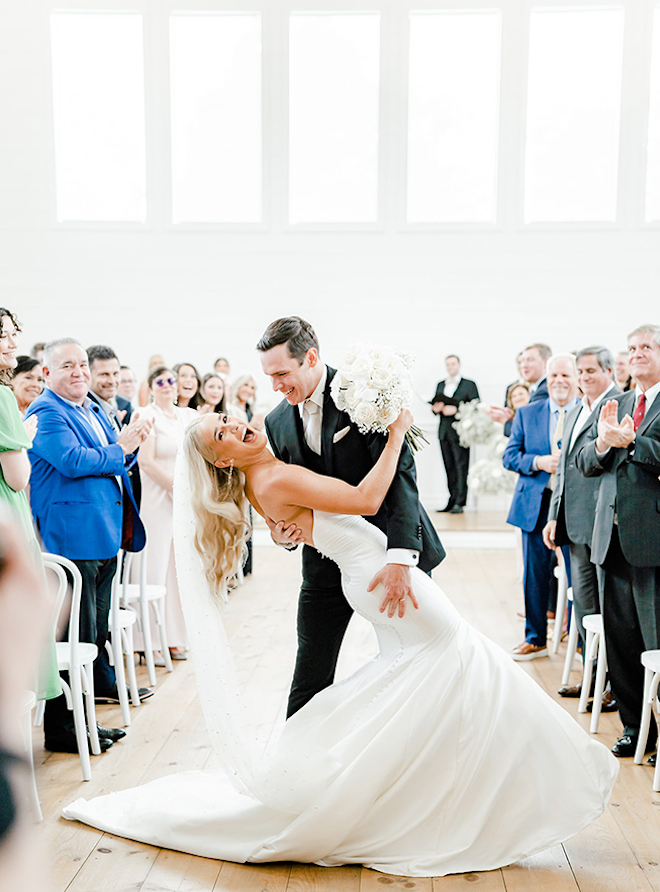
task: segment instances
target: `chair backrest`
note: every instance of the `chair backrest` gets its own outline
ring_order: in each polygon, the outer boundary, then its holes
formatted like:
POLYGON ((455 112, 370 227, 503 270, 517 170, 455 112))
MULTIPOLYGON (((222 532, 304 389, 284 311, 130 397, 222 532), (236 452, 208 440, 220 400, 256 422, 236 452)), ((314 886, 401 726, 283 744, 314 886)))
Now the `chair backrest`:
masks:
POLYGON ((117 562, 116 571, 113 579, 111 593, 110 609, 109 624, 111 629, 119 627, 119 611, 121 606, 122 594, 122 563, 125 558, 124 552, 120 549, 117 555, 117 562))
POLYGON ((131 570, 136 561, 138 565, 138 582, 141 598, 146 595, 147 575, 146 549, 139 552, 128 552, 120 551, 119 554, 121 561, 118 565, 118 569, 117 576, 121 575, 120 596, 120 606, 125 608, 130 607, 127 595, 127 588, 131 581, 131 570))
POLYGON ((42 557, 44 568, 53 572, 58 580, 58 591, 56 601, 55 623, 57 623, 64 601, 69 582, 65 570, 69 573, 72 580, 72 595, 68 623, 68 639, 71 651, 70 658, 71 665, 78 662, 79 626, 82 585, 82 578, 78 567, 71 561, 59 555, 44 553, 42 557))

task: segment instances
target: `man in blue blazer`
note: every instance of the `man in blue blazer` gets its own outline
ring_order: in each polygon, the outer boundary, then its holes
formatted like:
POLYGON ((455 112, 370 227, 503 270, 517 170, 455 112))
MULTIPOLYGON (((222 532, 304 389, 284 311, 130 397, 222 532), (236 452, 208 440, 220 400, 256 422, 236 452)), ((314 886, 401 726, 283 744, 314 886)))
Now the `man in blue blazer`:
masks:
MULTIPOLYGON (((546 523, 561 446, 562 432, 565 415, 577 402, 577 374, 574 356, 552 356, 548 361, 548 398, 531 403, 519 409, 514 418, 509 442, 503 456, 503 463, 506 468, 519 474, 508 518, 509 523, 521 528, 523 544, 523 580, 526 620, 525 641, 515 648, 512 655, 515 660, 521 661, 546 656, 547 613, 552 583, 552 552, 544 545, 542 532, 546 523)), ((570 565, 567 546, 563 551, 567 569, 570 565)))
MULTIPOLYGON (((29 408, 27 415, 38 417, 38 430, 29 453, 32 466, 31 483, 31 507, 37 529, 46 551, 67 557, 79 567, 83 581, 80 620, 80 640, 97 644, 98 655, 94 665, 96 695, 116 699, 116 678, 105 651, 111 590, 119 548, 137 552, 144 547, 146 536, 135 503, 127 471, 134 459, 133 454, 150 431, 151 424, 137 417, 117 436, 100 406, 91 403, 87 395, 90 382, 87 354, 77 341, 67 338, 47 344, 44 356, 45 389, 29 408)), ((72 718, 63 697, 47 701, 44 727, 46 748, 57 751, 77 751, 72 718)), ((125 732, 112 730, 100 735, 104 750, 125 732)))

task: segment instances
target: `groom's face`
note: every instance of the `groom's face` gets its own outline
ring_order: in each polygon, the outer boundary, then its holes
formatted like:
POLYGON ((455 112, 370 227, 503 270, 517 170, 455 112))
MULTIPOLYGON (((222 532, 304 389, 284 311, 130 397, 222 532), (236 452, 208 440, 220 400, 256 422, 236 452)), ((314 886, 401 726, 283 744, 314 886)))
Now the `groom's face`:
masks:
POLYGON ((322 367, 319 361, 317 351, 313 348, 307 351, 302 363, 290 354, 287 344, 280 344, 261 354, 261 362, 264 373, 271 379, 273 390, 283 395, 290 405, 299 405, 313 393, 322 375, 322 367))

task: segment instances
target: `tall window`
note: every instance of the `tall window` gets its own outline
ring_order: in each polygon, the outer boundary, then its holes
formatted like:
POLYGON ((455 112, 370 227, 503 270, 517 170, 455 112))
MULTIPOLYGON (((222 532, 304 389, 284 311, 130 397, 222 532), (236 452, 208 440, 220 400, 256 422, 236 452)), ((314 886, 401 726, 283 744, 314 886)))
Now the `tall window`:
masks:
POLYGON ((614 221, 616 217, 616 199, 624 17, 622 9, 567 9, 533 10, 531 15, 525 170, 525 221, 614 221))
POLYGON ((496 213, 500 48, 500 11, 491 10, 463 12, 415 12, 410 15, 407 186, 407 218, 409 222, 495 222, 496 213))
POLYGON ((103 221, 146 222, 146 170, 142 16, 135 13, 79 12, 55 12, 51 17, 57 217, 58 221, 103 221))
POLYGON ((295 13, 290 18, 289 109, 289 218, 291 223, 360 223, 376 221, 378 216, 379 37, 380 18, 379 13, 295 13))
POLYGON ((653 26, 650 92, 646 193, 646 203, 645 216, 647 221, 660 221, 660 215, 660 8, 654 9, 653 26))
POLYGON ((192 14, 176 13, 171 16, 171 66, 173 213, 173 222, 259 222, 262 216, 261 91, 261 18, 258 13, 236 14, 192 14))

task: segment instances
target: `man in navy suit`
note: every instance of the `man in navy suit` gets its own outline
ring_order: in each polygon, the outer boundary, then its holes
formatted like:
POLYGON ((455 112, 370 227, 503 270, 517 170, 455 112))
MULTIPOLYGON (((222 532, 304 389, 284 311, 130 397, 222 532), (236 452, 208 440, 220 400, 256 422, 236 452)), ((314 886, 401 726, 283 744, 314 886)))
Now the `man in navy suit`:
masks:
MULTIPOLYGON (((530 403, 548 399, 548 387, 546 373, 546 365, 552 355, 551 347, 542 343, 535 343, 522 350, 517 359, 522 381, 528 384, 530 388, 530 403)), ((491 419, 504 425, 504 434, 508 437, 511 433, 514 413, 506 404, 504 407, 490 406, 485 411, 491 419)), ((505 396, 505 403, 510 388, 519 382, 513 382, 507 389, 505 396)))
MULTIPOLYGON (((47 344, 44 357, 45 390, 29 407, 27 415, 37 415, 38 429, 29 454, 32 466, 31 483, 31 506, 36 526, 46 551, 67 557, 77 565, 82 577, 80 640, 97 644, 98 655, 94 665, 96 695, 116 699, 116 678, 105 651, 111 590, 119 548, 137 552, 144 547, 146 537, 131 490, 127 469, 134 460, 134 453, 149 432, 152 423, 137 418, 117 436, 105 414, 87 395, 90 383, 87 354, 77 341, 67 338, 47 344)), ((77 752, 72 716, 62 696, 47 702, 44 725, 46 748, 56 751, 77 752)), ((105 749, 126 733, 117 729, 100 729, 101 747, 105 749)))
MULTIPOLYGON (((538 400, 520 408, 514 418, 509 442, 503 456, 503 463, 506 468, 519 474, 507 522, 522 529, 524 575, 523 580, 526 619, 525 640, 511 653, 514 659, 520 661, 546 656, 547 615, 552 583, 552 552, 546 548, 543 539, 543 529, 546 523, 561 447, 565 415, 577 402, 577 373, 574 356, 570 355, 549 358, 547 366, 549 397, 544 400, 538 400)), ((568 547, 563 550, 567 568, 569 564, 568 547)))

